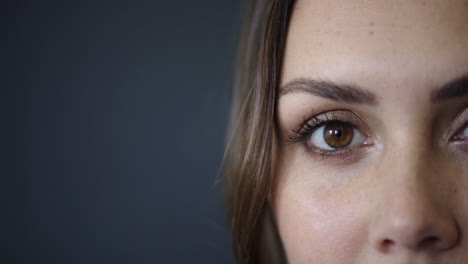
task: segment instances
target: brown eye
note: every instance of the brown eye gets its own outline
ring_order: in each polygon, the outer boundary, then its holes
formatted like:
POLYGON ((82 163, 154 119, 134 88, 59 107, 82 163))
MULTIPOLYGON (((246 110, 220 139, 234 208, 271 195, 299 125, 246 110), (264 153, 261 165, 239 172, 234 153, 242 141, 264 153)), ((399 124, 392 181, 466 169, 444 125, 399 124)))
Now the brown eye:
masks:
POLYGON ((350 124, 343 122, 330 122, 317 128, 310 136, 308 141, 308 145, 312 148, 316 148, 324 150, 331 151, 352 146, 357 145, 366 145, 366 139, 361 132, 350 124))
POLYGON ((323 135, 325 141, 330 147, 335 148, 343 148, 348 146, 352 141, 354 134, 354 129, 351 125, 344 123, 331 123, 324 126, 323 135))

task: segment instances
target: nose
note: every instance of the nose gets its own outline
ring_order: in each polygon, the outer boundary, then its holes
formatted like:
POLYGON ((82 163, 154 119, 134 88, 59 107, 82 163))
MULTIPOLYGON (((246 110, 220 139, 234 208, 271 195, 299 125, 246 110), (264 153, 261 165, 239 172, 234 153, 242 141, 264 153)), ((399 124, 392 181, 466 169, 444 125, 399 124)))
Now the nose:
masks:
POLYGON ((403 160, 400 165, 387 168, 391 180, 385 182, 376 197, 376 204, 374 221, 370 230, 371 242, 377 251, 384 254, 390 254, 404 251, 434 253, 446 251, 455 247, 459 241, 460 233, 456 219, 452 216, 451 211, 447 205, 447 193, 442 184, 438 184, 432 180, 435 176, 442 180, 444 175, 433 175, 423 166, 406 166, 403 160))
POLYGON ((382 253, 390 253, 403 250, 417 251, 438 252, 453 248, 457 242, 458 238, 458 228, 454 221, 448 217, 426 213, 420 210, 416 210, 412 212, 407 211, 393 212, 386 212, 387 215, 382 222, 377 235, 374 240, 374 244, 377 250, 382 253))

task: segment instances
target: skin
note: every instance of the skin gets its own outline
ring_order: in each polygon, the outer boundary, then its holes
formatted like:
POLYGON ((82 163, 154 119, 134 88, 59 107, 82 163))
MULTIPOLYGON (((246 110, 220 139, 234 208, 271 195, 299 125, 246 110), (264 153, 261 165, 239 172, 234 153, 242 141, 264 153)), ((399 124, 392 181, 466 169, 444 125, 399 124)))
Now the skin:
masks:
POLYGON ((295 4, 287 36, 280 87, 297 78, 329 80, 339 84, 355 84, 374 94, 379 102, 375 105, 355 104, 332 100, 304 92, 287 93, 278 98, 277 123, 274 146, 274 176, 277 181, 270 202, 289 263, 380 263, 447 263, 454 264, 468 263, 468 244, 466 236, 468 229, 468 139, 452 140, 453 136, 464 132, 468 118, 468 96, 461 96, 437 103, 431 102, 431 92, 443 84, 468 73, 468 0, 440 1, 334 0, 300 1, 295 4), (319 113, 332 112, 343 108, 369 142, 350 147, 345 156, 325 156, 311 150, 305 143, 288 141, 291 131, 319 113))

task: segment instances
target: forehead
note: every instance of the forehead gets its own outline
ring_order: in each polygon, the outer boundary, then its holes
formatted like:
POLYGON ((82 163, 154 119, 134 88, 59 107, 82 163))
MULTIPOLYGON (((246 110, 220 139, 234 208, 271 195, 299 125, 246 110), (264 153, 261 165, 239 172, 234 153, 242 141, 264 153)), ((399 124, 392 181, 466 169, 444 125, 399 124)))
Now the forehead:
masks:
POLYGON ((402 1, 374 0, 326 0, 299 0, 294 7, 288 32, 281 80, 283 84, 295 78, 305 77, 329 79, 375 86, 376 82, 387 80, 394 87, 436 86, 450 79, 468 73, 468 1, 464 0, 443 1, 429 0, 425 1, 407 0, 402 1))

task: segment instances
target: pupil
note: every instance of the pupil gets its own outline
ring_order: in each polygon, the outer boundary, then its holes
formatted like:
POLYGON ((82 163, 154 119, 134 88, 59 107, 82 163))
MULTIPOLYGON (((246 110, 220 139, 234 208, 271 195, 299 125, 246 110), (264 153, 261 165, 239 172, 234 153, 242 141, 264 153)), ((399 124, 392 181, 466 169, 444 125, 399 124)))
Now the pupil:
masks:
POLYGON ((340 130, 335 130, 332 132, 335 136, 336 137, 342 137, 342 131, 340 130))

